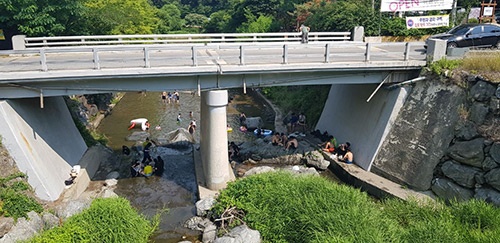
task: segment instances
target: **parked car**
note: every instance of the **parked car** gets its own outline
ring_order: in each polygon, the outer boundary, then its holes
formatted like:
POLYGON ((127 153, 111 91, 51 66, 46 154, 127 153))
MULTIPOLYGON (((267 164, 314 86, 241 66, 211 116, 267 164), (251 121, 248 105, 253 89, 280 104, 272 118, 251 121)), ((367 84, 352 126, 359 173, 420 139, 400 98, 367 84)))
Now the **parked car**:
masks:
POLYGON ((447 40, 447 48, 466 47, 495 47, 500 48, 500 25, 496 24, 486 23, 481 24, 465 24, 457 26, 445 33, 434 35, 430 37, 426 40, 425 47, 427 47, 428 41, 431 39, 436 39, 447 40))

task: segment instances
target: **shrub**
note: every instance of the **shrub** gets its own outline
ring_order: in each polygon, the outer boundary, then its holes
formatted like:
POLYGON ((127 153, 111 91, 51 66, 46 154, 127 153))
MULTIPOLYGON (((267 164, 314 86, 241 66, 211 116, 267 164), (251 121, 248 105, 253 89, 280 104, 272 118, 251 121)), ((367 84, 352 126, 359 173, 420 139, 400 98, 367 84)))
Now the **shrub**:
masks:
POLYGON ((78 214, 68 219, 63 226, 51 229, 32 239, 28 242, 40 242, 47 243, 52 242, 56 243, 63 242, 131 242, 147 242, 151 234, 155 231, 158 224, 157 222, 149 222, 146 218, 135 211, 127 200, 123 198, 115 197, 116 198, 95 199, 89 208, 78 214))
POLYGON ((497 242, 500 236, 500 209, 481 201, 473 200, 464 203, 452 202, 449 206, 439 201, 424 202, 413 199, 406 201, 395 199, 377 201, 372 199, 365 193, 347 186, 335 184, 324 178, 308 176, 295 176, 289 173, 279 172, 251 176, 231 183, 221 193, 214 208, 214 215, 218 215, 230 208, 236 208, 242 218, 251 228, 259 230, 264 242, 408 242, 497 242))

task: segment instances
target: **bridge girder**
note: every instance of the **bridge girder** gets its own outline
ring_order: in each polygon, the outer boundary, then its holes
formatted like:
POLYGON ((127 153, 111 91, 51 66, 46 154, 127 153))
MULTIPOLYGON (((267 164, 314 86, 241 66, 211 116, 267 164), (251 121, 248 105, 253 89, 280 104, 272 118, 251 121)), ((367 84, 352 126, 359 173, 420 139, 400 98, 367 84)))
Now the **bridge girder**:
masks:
POLYGON ((421 67, 417 66, 378 66, 371 63, 369 67, 348 65, 344 67, 328 68, 317 65, 308 66, 300 65, 295 66, 289 65, 276 67, 270 66, 256 66, 249 68, 248 66, 220 67, 215 66, 209 67, 201 67, 183 68, 175 70, 169 69, 150 69, 104 70, 61 72, 42 72, 24 73, 22 78, 16 78, 16 75, 11 74, 0 79, 0 99, 8 99, 44 96, 54 96, 120 92, 177 90, 182 91, 211 90, 237 88, 253 88, 271 86, 344 84, 358 84, 379 83, 386 79, 386 83, 396 83, 415 78, 418 74, 421 67))

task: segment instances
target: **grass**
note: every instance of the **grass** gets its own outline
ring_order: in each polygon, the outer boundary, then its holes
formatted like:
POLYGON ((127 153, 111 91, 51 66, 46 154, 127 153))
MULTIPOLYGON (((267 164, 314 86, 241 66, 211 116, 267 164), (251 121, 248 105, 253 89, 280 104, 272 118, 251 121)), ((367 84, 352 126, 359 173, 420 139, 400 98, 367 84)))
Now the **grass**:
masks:
POLYGON ((481 51, 483 52, 472 52, 465 57, 460 65, 460 68, 471 73, 478 73, 480 74, 492 82, 496 83, 500 83, 500 51, 494 52, 487 52, 481 51))
POLYGON ((27 217, 27 212, 34 211, 38 213, 43 212, 43 207, 32 197, 27 195, 25 192, 32 190, 28 183, 19 179, 26 178, 26 174, 19 172, 10 175, 4 178, 0 178, 0 216, 11 217, 17 219, 23 217, 27 217))
POLYGON ((311 176, 298 176, 283 172, 275 172, 256 175, 232 182, 221 193, 214 208, 214 215, 219 215, 231 208, 237 208, 240 214, 232 216, 240 217, 253 229, 259 230, 264 242, 456 242, 493 242, 500 238, 500 210, 484 202, 474 200, 463 203, 453 202, 449 205, 439 202, 430 202, 424 203, 413 200, 405 201, 394 199, 379 201, 374 200, 365 193, 347 186, 332 183, 324 178, 311 176))
POLYGON ((104 198, 95 199, 89 208, 70 218, 65 222, 63 226, 54 228, 46 231, 40 235, 26 242, 33 243, 47 243, 94 242, 114 242, 118 243, 125 242, 144 243, 149 242, 149 238, 157 228, 159 224, 159 214, 150 221, 133 209, 128 201, 123 198, 116 197, 114 198, 104 198))

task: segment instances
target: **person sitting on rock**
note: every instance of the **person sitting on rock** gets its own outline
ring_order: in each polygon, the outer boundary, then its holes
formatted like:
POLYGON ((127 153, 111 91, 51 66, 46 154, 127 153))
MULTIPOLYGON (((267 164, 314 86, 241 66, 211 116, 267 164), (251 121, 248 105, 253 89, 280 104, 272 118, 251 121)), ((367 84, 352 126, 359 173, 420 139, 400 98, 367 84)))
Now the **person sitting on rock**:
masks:
POLYGON ((338 148, 336 149, 337 155, 341 158, 346 154, 348 149, 350 149, 351 144, 348 142, 347 142, 343 144, 340 144, 338 148))
POLYGON ((235 157, 238 157, 240 154, 240 149, 234 142, 230 142, 229 149, 228 147, 229 156, 229 160, 231 160, 235 157))
POLYGON ((286 145, 288 141, 288 136, 284 134, 286 133, 281 133, 281 140, 282 146, 286 146, 286 145))
POLYGON ((281 145, 282 147, 283 143, 282 145, 282 140, 280 134, 278 133, 274 133, 272 137, 272 138, 271 142, 273 146, 281 145))
POLYGON ((293 137, 289 137, 287 142, 286 145, 285 151, 286 149, 287 151, 291 148, 292 149, 297 149, 298 147, 298 142, 297 138, 292 136, 293 137))
POLYGON ((154 171, 154 169, 152 165, 150 164, 149 164, 145 166, 142 172, 142 175, 146 177, 148 177, 152 175, 154 171))
POLYGON ((335 154, 337 143, 335 137, 334 137, 330 135, 329 138, 329 140, 325 142, 323 147, 322 150, 330 153, 335 154))
POLYGON ((342 161, 343 161, 347 164, 352 164, 353 162, 353 154, 350 148, 348 146, 346 149, 346 152, 342 159, 342 161))

